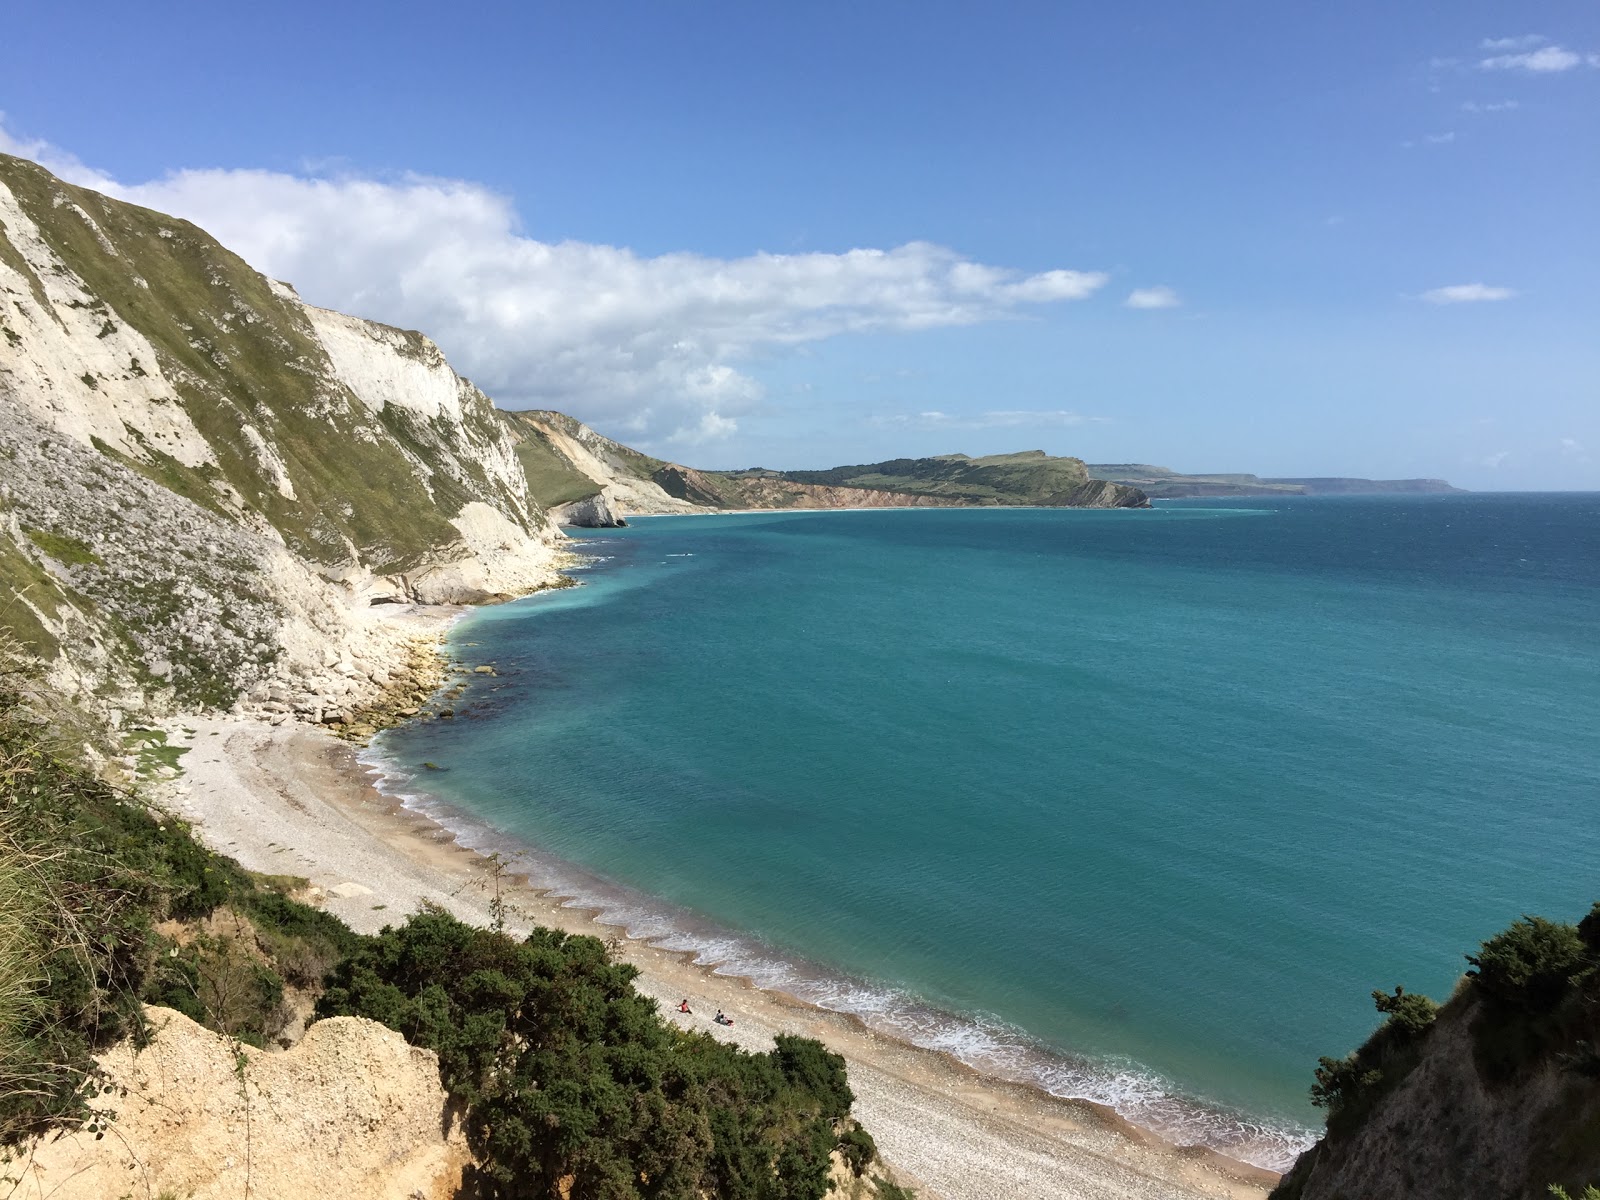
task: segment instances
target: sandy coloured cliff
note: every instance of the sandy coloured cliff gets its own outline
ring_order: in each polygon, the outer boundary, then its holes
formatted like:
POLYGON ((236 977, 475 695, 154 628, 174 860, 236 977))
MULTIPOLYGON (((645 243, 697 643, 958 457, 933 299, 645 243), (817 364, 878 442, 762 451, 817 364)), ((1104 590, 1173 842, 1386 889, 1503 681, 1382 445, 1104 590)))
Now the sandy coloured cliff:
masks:
POLYGON ((297 1045, 284 1053, 267 1053, 233 1043, 168 1008, 147 1009, 157 1035, 142 1051, 125 1041, 101 1057, 106 1091, 93 1107, 105 1118, 106 1133, 74 1132, 38 1142, 22 1160, 4 1165, 4 1174, 19 1178, 11 1200, 107 1200, 112 1197, 180 1196, 193 1200, 303 1200, 316 1195, 368 1200, 446 1200, 455 1195, 470 1155, 439 1080, 437 1055, 408 1045, 400 1034, 373 1021, 339 1017, 314 1023, 297 1045))

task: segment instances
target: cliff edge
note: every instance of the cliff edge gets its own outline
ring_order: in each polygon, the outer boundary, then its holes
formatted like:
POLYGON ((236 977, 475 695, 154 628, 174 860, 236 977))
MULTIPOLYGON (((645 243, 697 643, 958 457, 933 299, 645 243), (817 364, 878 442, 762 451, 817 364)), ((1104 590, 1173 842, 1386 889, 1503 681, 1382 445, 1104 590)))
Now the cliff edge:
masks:
POLYGON ((1323 1058, 1312 1098, 1328 1110, 1327 1134, 1298 1160, 1271 1195, 1278 1200, 1543 1200, 1555 1184, 1576 1195, 1600 1180, 1600 910, 1600 903, 1577 925, 1525 917, 1468 958, 1473 968, 1447 1004, 1437 1008, 1423 996, 1374 992, 1376 1007, 1388 1017, 1362 1047, 1344 1059, 1323 1058))
POLYGON ((102 1096, 92 1104, 105 1138, 85 1129, 45 1139, 7 1171, 20 1174, 15 1200, 103 1200, 107 1197, 178 1195, 204 1200, 251 1196, 263 1200, 291 1200, 322 1195, 394 1200, 445 1200, 456 1195, 470 1156, 439 1079, 438 1055, 409 1045, 400 1034, 374 1021, 346 1016, 318 1022, 288 1052, 267 1053, 230 1041, 169 1008, 146 1009, 156 1036, 142 1050, 125 1040, 100 1057, 102 1096))

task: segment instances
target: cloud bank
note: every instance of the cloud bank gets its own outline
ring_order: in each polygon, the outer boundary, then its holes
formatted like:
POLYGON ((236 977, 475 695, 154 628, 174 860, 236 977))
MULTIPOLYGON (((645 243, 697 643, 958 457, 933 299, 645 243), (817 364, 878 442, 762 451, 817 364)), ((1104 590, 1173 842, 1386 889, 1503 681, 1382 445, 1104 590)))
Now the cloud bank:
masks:
POLYGON ((1484 49, 1499 49, 1516 51, 1483 58, 1477 64, 1480 69, 1523 71, 1538 74, 1558 73, 1568 71, 1581 65, 1600 66, 1600 55, 1579 53, 1557 44, 1539 45, 1546 40, 1541 35, 1525 35, 1521 37, 1484 40, 1482 44, 1484 49))
POLYGON ((1175 290, 1165 285, 1159 285, 1148 288, 1136 289, 1130 293, 1125 302, 1125 306, 1134 309, 1149 310, 1173 308, 1181 306, 1182 301, 1175 290))
POLYGON ((471 181, 405 175, 393 178, 299 175, 257 170, 185 170, 145 183, 123 184, 44 142, 18 141, 0 125, 0 149, 36 160, 63 178, 197 223, 266 274, 293 283, 308 301, 429 333, 460 368, 506 407, 557 406, 642 440, 692 442, 728 436, 763 391, 741 367, 757 357, 843 334, 926 330, 1015 317, 1033 306, 1085 299, 1106 282, 1100 272, 1059 269, 1030 274, 973 261, 948 248, 924 242, 835 253, 755 254, 730 260, 683 252, 647 257, 620 246, 538 240, 522 230, 511 200, 471 181))
POLYGON ((1440 287, 1422 293, 1421 298, 1428 303, 1444 305, 1449 304, 1498 301, 1513 298, 1517 294, 1513 289, 1479 283, 1471 283, 1440 287))

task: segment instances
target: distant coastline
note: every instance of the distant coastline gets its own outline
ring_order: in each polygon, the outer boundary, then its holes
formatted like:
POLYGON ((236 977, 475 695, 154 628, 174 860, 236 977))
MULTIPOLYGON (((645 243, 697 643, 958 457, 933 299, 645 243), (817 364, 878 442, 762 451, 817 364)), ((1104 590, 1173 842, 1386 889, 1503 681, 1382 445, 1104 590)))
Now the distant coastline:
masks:
POLYGON ((1435 494, 1461 494, 1466 491, 1444 480, 1431 478, 1375 479, 1352 477, 1262 477, 1247 473, 1183 473, 1159 466, 1125 463, 1121 464, 1087 464, 1090 477, 1138 488, 1153 500, 1160 499, 1360 495, 1369 496, 1435 494))

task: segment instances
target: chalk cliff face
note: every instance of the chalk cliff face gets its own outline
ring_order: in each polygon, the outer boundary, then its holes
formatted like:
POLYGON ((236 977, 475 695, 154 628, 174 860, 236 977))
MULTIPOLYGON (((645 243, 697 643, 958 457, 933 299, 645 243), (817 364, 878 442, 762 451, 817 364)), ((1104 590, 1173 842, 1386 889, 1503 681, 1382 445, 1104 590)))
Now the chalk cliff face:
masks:
POLYGON ((653 474, 666 464, 601 435, 570 416, 547 410, 504 411, 500 415, 509 431, 532 493, 558 523, 599 528, 619 524, 627 515, 699 512, 700 505, 663 490, 653 474))
POLYGON ((190 224, 65 184, 35 164, 0 154, 0 451, 6 463, 0 488, 0 606, 29 649, 50 661, 61 686, 88 695, 151 694, 179 705, 222 705, 264 678, 309 678, 384 640, 366 609, 375 600, 470 603, 513 596, 555 581, 560 534, 530 494, 515 440, 482 392, 458 375, 424 336, 306 305, 190 224))

